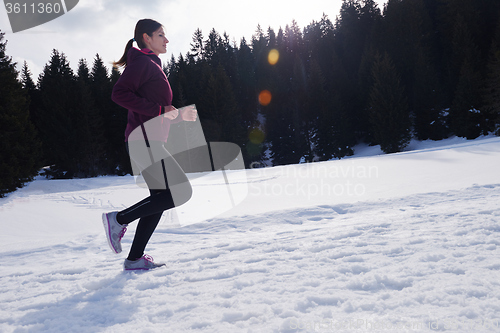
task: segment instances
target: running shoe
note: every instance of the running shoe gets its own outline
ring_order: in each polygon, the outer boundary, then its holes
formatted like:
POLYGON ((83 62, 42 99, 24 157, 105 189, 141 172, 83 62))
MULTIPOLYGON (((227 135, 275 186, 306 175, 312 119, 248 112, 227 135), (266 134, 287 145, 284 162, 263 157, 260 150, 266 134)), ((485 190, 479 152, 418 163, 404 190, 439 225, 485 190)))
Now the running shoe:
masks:
POLYGON ((127 229, 127 225, 122 225, 117 222, 116 218, 117 212, 112 212, 108 213, 103 213, 102 218, 103 223, 108 242, 111 249, 116 253, 122 253, 121 240, 125 233, 127 229))
POLYGON ((127 270, 149 270, 160 267, 166 265, 163 263, 155 263, 152 257, 148 255, 144 255, 143 257, 134 261, 126 259, 124 263, 124 269, 127 270))

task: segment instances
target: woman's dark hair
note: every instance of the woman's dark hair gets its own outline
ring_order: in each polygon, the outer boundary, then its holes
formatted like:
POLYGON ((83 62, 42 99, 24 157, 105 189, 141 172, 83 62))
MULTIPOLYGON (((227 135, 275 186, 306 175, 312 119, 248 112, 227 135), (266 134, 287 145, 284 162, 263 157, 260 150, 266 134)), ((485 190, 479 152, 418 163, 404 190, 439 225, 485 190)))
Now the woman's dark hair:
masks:
POLYGON ((144 41, 143 36, 144 33, 152 37, 153 33, 154 32, 163 26, 158 22, 154 20, 150 19, 142 19, 137 22, 135 29, 134 38, 130 39, 126 45, 124 53, 121 58, 117 62, 113 62, 113 65, 118 67, 127 66, 127 56, 128 52, 132 46, 135 39, 140 49, 146 48, 147 47, 144 41))

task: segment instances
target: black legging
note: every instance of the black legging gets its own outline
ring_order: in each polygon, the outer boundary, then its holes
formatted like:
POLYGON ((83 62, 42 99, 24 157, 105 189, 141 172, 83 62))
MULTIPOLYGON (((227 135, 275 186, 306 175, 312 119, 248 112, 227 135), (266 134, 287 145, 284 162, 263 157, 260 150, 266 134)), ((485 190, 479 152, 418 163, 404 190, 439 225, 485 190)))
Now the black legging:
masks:
MULTIPOLYGON (((128 224, 137 219, 139 220, 133 242, 127 259, 132 260, 136 260, 142 257, 146 246, 158 224, 164 211, 179 206, 188 201, 192 194, 192 190, 189 181, 181 168, 165 149, 166 153, 169 157, 154 164, 143 170, 142 174, 150 192, 150 196, 128 208, 119 212, 117 216, 118 223, 123 224, 128 224), (167 180, 167 170, 172 177, 168 177, 175 180, 173 184, 169 184, 167 180), (170 192, 173 186, 175 193, 170 192), (157 186, 160 182, 163 186, 157 186)), ((130 162, 134 163, 132 157, 130 162)), ((129 153, 129 148, 127 145, 127 150, 129 153)))

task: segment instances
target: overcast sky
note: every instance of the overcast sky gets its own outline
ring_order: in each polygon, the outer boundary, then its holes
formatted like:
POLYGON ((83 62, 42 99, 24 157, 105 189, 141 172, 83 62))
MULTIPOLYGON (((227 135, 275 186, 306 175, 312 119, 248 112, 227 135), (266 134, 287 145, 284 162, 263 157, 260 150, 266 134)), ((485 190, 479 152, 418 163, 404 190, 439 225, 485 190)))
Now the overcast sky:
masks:
MULTIPOLYGON (((312 22, 320 20, 324 12, 333 22, 339 13, 342 0, 311 0, 303 1, 281 0, 107 0, 80 0, 76 7, 61 17, 37 27, 22 32, 12 33, 5 7, 0 8, 0 28, 8 42, 7 53, 18 65, 19 70, 26 59, 35 81, 49 59, 53 48, 64 53, 75 71, 80 58, 86 58, 90 68, 97 52, 109 68, 112 61, 119 59, 128 40, 133 37, 134 28, 137 21, 142 18, 152 18, 163 24, 170 42, 167 47, 167 53, 159 57, 166 63, 173 53, 176 58, 181 54, 185 55, 189 51, 192 35, 197 28, 201 29, 205 39, 212 28, 221 34, 226 33, 239 44, 243 36, 249 41, 259 23, 265 31, 270 25, 276 32, 280 27, 284 27, 295 19, 301 29, 312 22)), ((386 0, 376 0, 381 10, 386 0)))

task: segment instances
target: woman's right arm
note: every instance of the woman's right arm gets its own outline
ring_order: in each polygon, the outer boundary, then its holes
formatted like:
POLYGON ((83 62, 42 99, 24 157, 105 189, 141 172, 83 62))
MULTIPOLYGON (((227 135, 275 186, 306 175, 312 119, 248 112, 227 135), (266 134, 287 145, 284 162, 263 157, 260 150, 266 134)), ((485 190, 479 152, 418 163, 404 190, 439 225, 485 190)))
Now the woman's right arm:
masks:
POLYGON ((134 112, 150 116, 158 116, 161 112, 161 105, 150 101, 138 95, 137 92, 139 88, 150 76, 147 66, 139 66, 136 64, 132 64, 127 66, 113 88, 112 95, 111 97, 114 102, 123 107, 134 112))

